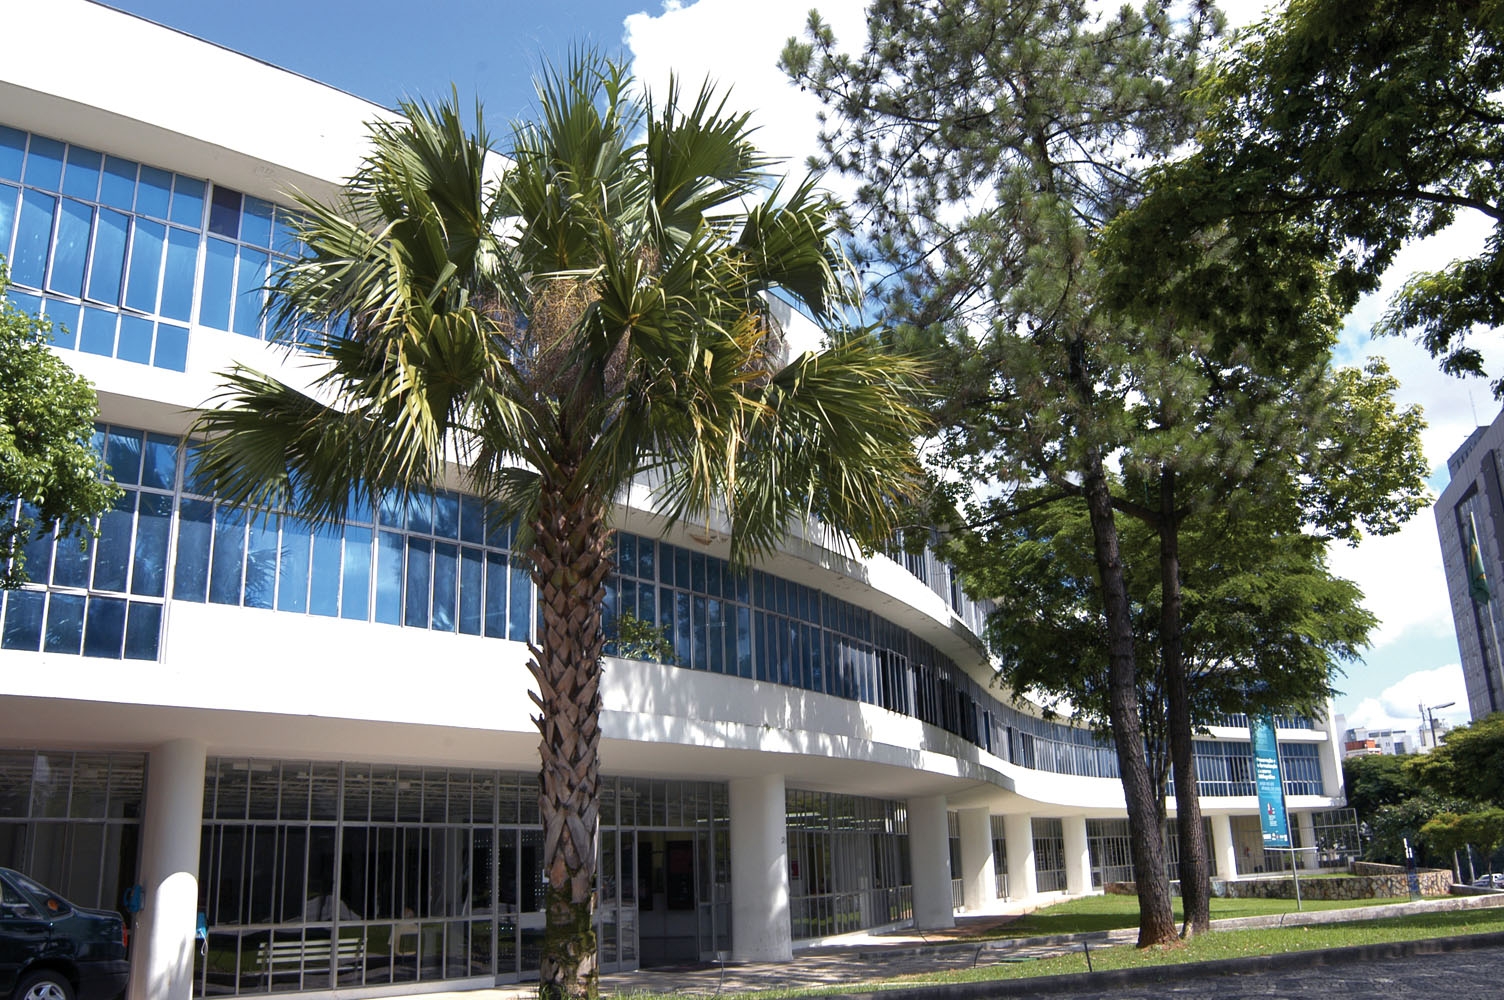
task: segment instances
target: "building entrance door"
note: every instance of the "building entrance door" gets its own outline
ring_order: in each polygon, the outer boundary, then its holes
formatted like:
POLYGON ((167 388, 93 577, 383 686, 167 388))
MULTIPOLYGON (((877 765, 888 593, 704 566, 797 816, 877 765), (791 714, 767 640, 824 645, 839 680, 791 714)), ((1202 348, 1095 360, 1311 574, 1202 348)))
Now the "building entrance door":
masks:
POLYGON ((695 840, 693 833, 685 831, 638 831, 636 863, 639 952, 641 966, 646 967, 695 963, 701 959, 695 840))
POLYGON ((631 830, 605 829, 600 834, 599 869, 596 927, 598 950, 602 972, 632 971, 638 968, 637 833, 631 830))

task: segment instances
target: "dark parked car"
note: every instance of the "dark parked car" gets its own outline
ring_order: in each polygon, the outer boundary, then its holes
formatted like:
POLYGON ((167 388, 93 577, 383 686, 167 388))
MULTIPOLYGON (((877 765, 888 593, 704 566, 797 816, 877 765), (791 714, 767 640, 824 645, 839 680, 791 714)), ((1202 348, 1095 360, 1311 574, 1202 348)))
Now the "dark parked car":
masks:
POLYGON ((123 992, 128 976, 125 928, 121 916, 114 912, 79 907, 14 870, 0 868, 0 1000, 113 1000, 123 992))

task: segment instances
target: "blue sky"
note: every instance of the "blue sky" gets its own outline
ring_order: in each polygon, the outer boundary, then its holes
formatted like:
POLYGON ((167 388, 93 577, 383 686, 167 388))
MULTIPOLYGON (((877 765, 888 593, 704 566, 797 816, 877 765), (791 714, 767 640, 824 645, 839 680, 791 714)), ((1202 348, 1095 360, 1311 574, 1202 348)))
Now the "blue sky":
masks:
MULTIPOLYGON (((456 86, 463 108, 480 96, 493 134, 531 111, 531 76, 548 61, 561 62, 579 45, 630 58, 640 78, 657 84, 672 70, 695 82, 708 74, 733 87, 733 104, 754 109, 763 148, 798 163, 814 149, 814 100, 788 86, 774 65, 784 39, 800 32, 807 9, 816 4, 842 40, 861 38, 861 0, 697 0, 691 3, 632 0, 568 0, 551 4, 510 0, 431 0, 425 5, 387 0, 259 0, 254 4, 221 0, 112 0, 111 5, 322 81, 388 107, 404 96, 437 98, 456 86)), ((1465 699, 1433 517, 1426 509, 1395 536, 1332 549, 1333 570, 1358 582, 1382 624, 1363 660, 1348 665, 1335 708, 1363 725, 1417 727, 1417 703, 1460 702, 1437 716, 1466 721, 1465 699)), ((1443 377, 1427 355, 1408 340, 1372 340, 1367 335, 1385 300, 1413 270, 1432 268, 1482 242, 1488 228, 1464 219, 1441 236, 1406 250, 1378 294, 1365 301, 1347 322, 1340 361, 1357 364, 1374 355, 1386 357, 1401 382, 1400 403, 1422 405, 1430 424, 1424 440, 1434 490, 1446 484, 1445 459, 1478 422, 1488 423, 1499 410, 1484 384, 1443 377)), ((1223 0, 1233 25, 1245 24, 1259 13, 1265 0, 1223 0)), ((1497 334, 1474 339, 1499 369, 1504 356, 1497 334)))
POLYGON ((532 97, 531 78, 544 59, 563 61, 574 46, 591 45, 610 55, 623 51, 623 20, 630 13, 660 9, 656 0, 567 0, 563 2, 519 2, 515 0, 432 0, 425 4, 385 0, 257 0, 253 3, 218 0, 108 0, 113 6, 305 75, 391 108, 404 96, 440 97, 454 84, 466 108, 478 94, 495 129, 526 112, 532 97))

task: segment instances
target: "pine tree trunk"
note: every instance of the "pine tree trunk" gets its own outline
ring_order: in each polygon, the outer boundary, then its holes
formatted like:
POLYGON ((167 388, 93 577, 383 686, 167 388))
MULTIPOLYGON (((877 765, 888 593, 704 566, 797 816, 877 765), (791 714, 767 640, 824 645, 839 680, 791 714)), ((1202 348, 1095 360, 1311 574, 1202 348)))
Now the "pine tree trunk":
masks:
POLYGON ((563 483, 543 483, 531 557, 542 617, 542 632, 529 665, 538 687, 541 768, 539 802, 544 838, 542 861, 545 879, 545 933, 541 954, 539 996, 543 1000, 598 997, 597 943, 593 927, 593 890, 597 867, 596 833, 599 810, 600 677, 603 642, 601 623, 605 580, 611 569, 604 504, 565 475, 563 483))
POLYGON ((1177 832, 1181 894, 1184 911, 1183 936, 1187 938, 1210 931, 1210 889, 1209 870, 1194 754, 1194 738, 1181 637, 1181 612, 1182 598, 1179 574, 1178 535, 1179 522, 1175 512, 1175 472, 1163 467, 1160 479, 1160 519, 1159 530, 1162 603, 1160 629, 1162 662, 1168 707, 1168 731, 1177 807, 1177 832))
POLYGON ((1132 624, 1109 489, 1100 454, 1093 448, 1088 458, 1083 483, 1109 630, 1109 717, 1117 753, 1128 814, 1135 880, 1140 908, 1139 948, 1173 941, 1176 936, 1171 895, 1166 871, 1161 827, 1157 824, 1156 792, 1150 775, 1140 718, 1132 624))

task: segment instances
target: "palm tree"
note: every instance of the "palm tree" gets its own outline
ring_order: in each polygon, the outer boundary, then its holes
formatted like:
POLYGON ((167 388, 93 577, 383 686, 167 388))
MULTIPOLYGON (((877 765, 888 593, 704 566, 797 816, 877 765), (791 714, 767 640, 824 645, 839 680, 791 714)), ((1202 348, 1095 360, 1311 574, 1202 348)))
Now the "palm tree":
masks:
POLYGON ((543 997, 596 996, 598 982, 590 895, 595 874, 603 594, 610 571, 611 505, 633 481, 651 483, 668 521, 729 519, 732 560, 744 565, 774 545, 792 521, 818 518, 867 547, 886 539, 918 479, 913 447, 923 419, 910 403, 920 375, 913 362, 886 351, 871 333, 843 325, 855 298, 834 234, 834 206, 809 183, 768 186, 769 160, 751 146, 747 115, 731 114, 708 86, 692 98, 672 83, 662 105, 638 105, 622 67, 586 54, 538 84, 541 120, 515 126, 507 158, 494 157, 477 108, 475 133, 467 133, 454 102, 404 104, 402 121, 373 124, 371 151, 337 200, 305 200, 300 235, 307 252, 273 277, 274 317, 323 367, 307 393, 243 367, 226 374, 226 394, 197 423, 206 441, 199 468, 226 500, 318 521, 338 520, 353 500, 434 487, 453 469, 469 488, 520 519, 541 606, 541 631, 530 650, 539 713, 546 922, 541 974, 543 997), (787 360, 767 296, 775 291, 800 303, 826 328, 827 348, 787 360))

